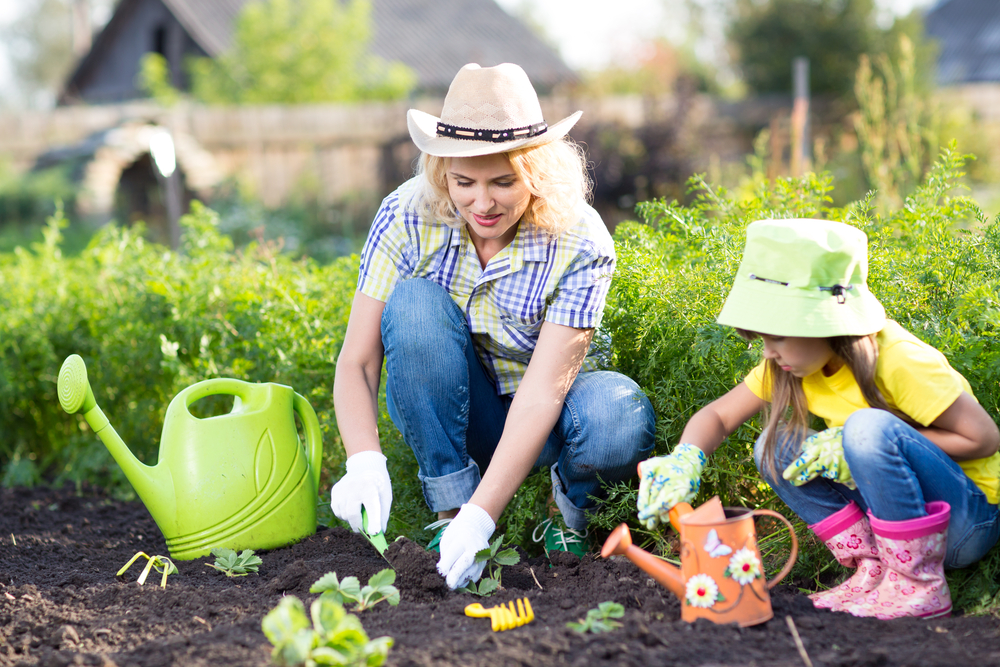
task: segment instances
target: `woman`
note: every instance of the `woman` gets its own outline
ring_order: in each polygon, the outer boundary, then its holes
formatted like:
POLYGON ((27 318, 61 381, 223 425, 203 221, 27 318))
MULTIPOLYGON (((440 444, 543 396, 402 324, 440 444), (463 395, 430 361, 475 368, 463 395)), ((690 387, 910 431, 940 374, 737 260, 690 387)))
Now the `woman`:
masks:
POLYGON ((410 109, 407 128, 422 154, 416 176, 383 200, 362 253, 359 281, 334 381, 335 412, 347 455, 347 473, 331 490, 333 512, 360 531, 362 504, 374 529, 386 529, 393 492, 377 434, 377 398, 383 358, 387 366, 387 403, 390 416, 417 458, 425 500, 446 524, 431 543, 440 549, 439 571, 453 590, 479 578, 484 564, 475 562, 475 552, 487 547, 499 516, 534 466, 549 466, 561 520, 545 524, 547 548, 568 548, 581 541, 602 485, 628 478, 653 447, 654 417, 648 400, 628 377, 600 370, 591 343, 602 314, 615 262, 613 242, 598 214, 585 203, 589 184, 581 150, 565 137, 582 112, 549 126, 544 122, 536 94, 522 68, 505 64, 490 68, 465 65, 452 81, 440 118, 410 109))

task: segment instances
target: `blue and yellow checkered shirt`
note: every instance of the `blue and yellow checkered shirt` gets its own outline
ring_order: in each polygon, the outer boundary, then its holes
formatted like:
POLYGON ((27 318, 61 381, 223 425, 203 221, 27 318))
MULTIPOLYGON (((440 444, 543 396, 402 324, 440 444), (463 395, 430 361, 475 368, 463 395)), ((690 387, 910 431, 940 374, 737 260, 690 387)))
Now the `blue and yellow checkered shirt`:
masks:
MULTIPOLYGON (((400 201, 408 201, 415 183, 411 178, 382 202, 362 251, 358 290, 370 297, 385 302, 399 281, 414 277, 429 279, 445 288, 465 314, 479 358, 492 374, 499 395, 514 394, 527 368, 544 321, 576 328, 598 328, 615 265, 615 253, 612 239, 597 211, 586 205, 579 221, 555 239, 533 226, 521 224, 513 241, 482 268, 466 228, 454 229, 440 222, 425 220, 414 211, 401 209, 400 201)), ((594 370, 600 365, 593 344, 581 370, 594 370)))

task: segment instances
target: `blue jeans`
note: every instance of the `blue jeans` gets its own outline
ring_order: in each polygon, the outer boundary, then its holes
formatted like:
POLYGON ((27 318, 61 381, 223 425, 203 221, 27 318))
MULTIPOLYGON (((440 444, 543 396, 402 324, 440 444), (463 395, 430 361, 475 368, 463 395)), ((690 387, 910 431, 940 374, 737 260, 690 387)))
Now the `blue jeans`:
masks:
POLYGON ((761 462, 764 435, 756 442, 755 457, 758 468, 781 499, 802 519, 810 525, 817 523, 854 501, 877 518, 888 521, 904 521, 925 516, 924 503, 939 500, 947 502, 951 507, 945 567, 960 568, 973 564, 985 555, 1000 537, 1000 516, 997 505, 989 503, 985 495, 946 453, 902 420, 886 411, 868 408, 857 411, 848 418, 843 429, 844 455, 858 489, 854 490, 820 477, 798 487, 780 477, 781 471, 798 456, 801 446, 786 439, 778 444, 776 457, 777 479, 772 479, 761 462))
MULTIPOLYGON (((435 513, 459 507, 471 498, 499 443, 512 397, 500 395, 479 361, 464 314, 442 287, 426 279, 409 279, 398 284, 386 302, 381 327, 387 370, 387 405, 390 416, 417 459, 425 501, 435 513)), ((566 396, 562 412, 534 466, 551 469, 554 498, 568 527, 583 531, 601 493, 601 482, 614 483, 634 476, 637 464, 651 453, 654 442, 655 417, 649 400, 632 380, 616 372, 581 372, 566 396)))

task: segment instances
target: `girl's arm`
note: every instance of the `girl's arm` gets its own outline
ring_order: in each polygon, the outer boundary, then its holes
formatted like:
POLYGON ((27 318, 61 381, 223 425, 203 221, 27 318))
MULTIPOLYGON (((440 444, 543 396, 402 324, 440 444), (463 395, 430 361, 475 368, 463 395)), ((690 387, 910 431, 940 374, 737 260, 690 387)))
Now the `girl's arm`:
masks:
POLYGON ((736 431, 738 427, 764 408, 766 402, 756 395, 742 382, 727 393, 701 409, 692 416, 685 427, 679 442, 692 444, 698 447, 707 455, 711 455, 727 437, 736 431))
POLYGON ((378 394, 384 354, 380 326, 385 303, 357 291, 354 297, 343 345, 336 365, 334 385, 334 404, 338 427, 348 457, 356 453, 367 450, 381 452, 377 428, 378 416, 378 394))
POLYGON ((542 326, 531 360, 515 394, 506 419, 503 433, 487 470, 470 502, 486 510, 495 523, 531 470, 561 413, 565 397, 572 385, 586 356, 594 333, 594 329, 577 329, 545 321, 542 326))
POLYGON ((964 392, 927 428, 918 429, 922 434, 933 442, 953 459, 959 461, 989 457, 998 451, 1000 444, 1000 430, 985 409, 968 392, 964 392))

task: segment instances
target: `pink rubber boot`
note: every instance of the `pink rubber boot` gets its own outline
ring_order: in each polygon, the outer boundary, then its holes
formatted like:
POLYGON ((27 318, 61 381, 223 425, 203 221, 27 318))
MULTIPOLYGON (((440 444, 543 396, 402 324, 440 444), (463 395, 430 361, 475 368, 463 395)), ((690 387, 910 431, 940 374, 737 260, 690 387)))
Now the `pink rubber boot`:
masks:
POLYGON ((810 527, 817 536, 830 550, 840 565, 857 569, 847 580, 835 587, 809 596, 815 607, 837 611, 843 611, 846 605, 855 599, 872 593, 883 579, 885 570, 879 558, 878 548, 868 519, 853 500, 849 505, 810 527))
POLYGON ((877 519, 869 513, 869 518, 886 574, 879 586, 870 594, 851 603, 845 610, 854 615, 888 619, 908 616, 932 618, 950 615, 952 607, 949 589, 945 578, 943 564, 947 546, 947 528, 950 516, 950 505, 943 501, 934 501, 925 505, 927 516, 905 521, 886 521, 877 519))

